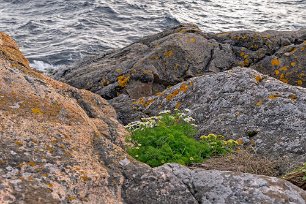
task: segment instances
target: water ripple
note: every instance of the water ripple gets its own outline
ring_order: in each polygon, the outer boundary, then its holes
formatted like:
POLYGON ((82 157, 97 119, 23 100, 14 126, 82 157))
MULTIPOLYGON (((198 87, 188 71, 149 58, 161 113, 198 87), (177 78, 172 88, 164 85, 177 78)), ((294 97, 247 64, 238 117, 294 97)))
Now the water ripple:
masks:
POLYGON ((0 30, 8 33, 16 39, 24 52, 34 66, 43 69, 49 64, 56 66, 69 63, 89 55, 95 55, 99 52, 124 46, 142 37, 176 25, 182 22, 188 22, 195 23, 208 32, 215 32, 245 29, 260 31, 269 29, 282 30, 295 30, 306 27, 306 0, 263 0, 259 1, 249 0, 187 0, 183 1, 163 0, 73 0, 43 0, 0 0, 0 30))

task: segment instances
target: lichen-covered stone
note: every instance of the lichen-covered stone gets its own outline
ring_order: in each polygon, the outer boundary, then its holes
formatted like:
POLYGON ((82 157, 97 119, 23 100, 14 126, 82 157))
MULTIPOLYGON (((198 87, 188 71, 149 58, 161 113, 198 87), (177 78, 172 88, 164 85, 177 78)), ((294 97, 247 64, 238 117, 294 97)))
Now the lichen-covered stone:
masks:
MULTIPOLYGON (((305 203, 305 192, 285 181, 273 178, 242 174, 202 171, 179 170, 181 167, 166 166, 159 168, 153 169, 132 159, 123 150, 124 138, 127 133, 123 127, 116 119, 116 114, 113 108, 100 96, 85 90, 79 90, 68 85, 54 80, 30 68, 27 62, 16 46, 15 42, 6 35, 1 33, 0 38, 0 166, 0 203, 99 203, 103 204, 120 203, 139 203, 162 204, 199 203, 217 198, 228 203, 245 203, 244 200, 259 203, 272 201, 276 203, 305 203), (226 189, 226 195, 232 192, 236 200, 225 196, 223 191, 217 189, 226 189), (5 50, 13 47, 16 55, 7 54, 5 50), (224 179, 229 176, 236 175, 233 179, 224 179), (192 175, 183 179, 185 173, 192 175), (204 187, 209 180, 209 188, 204 187), (237 181, 239 189, 234 189, 237 181), (176 171, 184 172, 177 175, 176 171), (188 184, 195 184, 194 188, 188 184)), ((174 101, 183 94, 188 94, 194 84, 190 82, 178 85, 179 92, 172 90, 168 102, 174 101)), ((156 101, 144 99, 137 102, 148 108, 156 101)), ((122 86, 129 80, 121 78, 122 86)), ((299 98, 295 99, 299 103, 299 98)), ((167 56, 171 55, 170 51, 167 56)))
MULTIPOLYGON (((305 63, 306 57, 306 30, 294 31, 268 31, 264 32, 240 31, 221 33, 204 33, 197 26, 190 24, 185 24, 154 35, 146 37, 124 48, 76 63, 75 65, 58 70, 54 73, 54 77, 76 87, 86 89, 98 94, 109 101, 117 110, 122 109, 117 103, 124 98, 127 100, 137 99, 158 94, 168 87, 197 76, 225 71, 237 66, 250 67, 285 82, 293 85, 306 87, 305 63)), ((122 115, 120 110, 118 116, 119 120, 126 125, 135 114, 130 111, 131 115, 122 115)))
POLYGON ((143 104, 150 100, 152 102, 147 106, 126 100, 116 105, 118 111, 123 117, 132 120, 137 120, 136 116, 151 115, 156 115, 160 111, 165 110, 182 109, 187 108, 191 110, 201 134, 206 135, 210 133, 221 134, 229 138, 248 138, 254 146, 254 149, 259 153, 268 156, 280 157, 285 156, 291 158, 292 165, 306 160, 306 92, 305 88, 288 85, 248 68, 235 68, 229 71, 198 77, 196 77, 167 89, 157 96, 148 97, 142 98, 143 104), (124 108, 129 106, 133 107, 129 109, 124 108), (134 118, 128 116, 133 114, 134 118), (132 110, 130 114, 128 110, 132 110))

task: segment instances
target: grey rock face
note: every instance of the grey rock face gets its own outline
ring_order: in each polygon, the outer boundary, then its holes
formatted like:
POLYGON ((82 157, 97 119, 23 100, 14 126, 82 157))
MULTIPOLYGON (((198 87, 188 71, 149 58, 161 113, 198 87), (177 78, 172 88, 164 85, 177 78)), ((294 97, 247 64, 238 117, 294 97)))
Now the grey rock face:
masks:
MULTIPOLYGON (((295 203, 305 203, 306 197, 304 191, 282 180, 241 174, 232 179, 225 179, 228 175, 237 174, 229 173, 202 171, 196 172, 177 166, 166 166, 154 169, 129 157, 124 150, 124 138, 127 133, 122 126, 116 119, 116 114, 113 108, 101 97, 86 90, 79 90, 68 85, 54 80, 30 68, 28 62, 20 52, 15 42, 7 35, 0 33, 0 122, 0 203, 99 203, 103 204, 118 203, 131 203, 166 204, 210 202, 215 198, 228 203, 243 203, 246 198, 260 203, 270 201, 281 203, 288 201, 295 203), (246 188, 253 198, 247 198, 242 189, 246 188), (237 200, 226 197, 232 192, 237 200), (234 190, 235 182, 239 183, 239 190, 234 190), (249 179, 257 181, 260 185, 255 182, 248 184, 249 179), (275 184, 268 183, 275 180, 275 184)), ((182 85, 182 92, 187 93, 187 87, 182 85)), ((129 102, 123 98, 117 103, 129 102)), ((167 99, 174 99, 178 95, 173 95, 167 99)), ((299 97, 304 97, 302 88, 299 97)))
POLYGON ((305 199, 306 193, 290 183, 286 181, 277 178, 255 175, 223 171, 217 171, 213 170, 209 171, 204 171, 199 169, 191 171, 190 169, 174 164, 169 164, 158 168, 158 171, 165 172, 171 172, 174 176, 178 178, 183 182, 199 203, 212 204, 216 203, 221 204, 232 204, 236 203, 245 204, 255 204, 260 203, 283 204, 287 203, 296 204, 301 204, 305 203, 305 199))
MULTIPOLYGON (((274 75, 276 69, 281 69, 282 63, 270 63, 274 58, 278 59, 281 54, 277 52, 281 49, 285 50, 295 58, 295 66, 292 66, 292 72, 284 77, 290 84, 303 86, 305 79, 305 49, 306 31, 285 32, 269 31, 260 33, 256 32, 246 31, 213 34, 213 33, 202 33, 197 26, 189 24, 185 24, 152 36, 148 36, 129 46, 103 55, 98 57, 83 61, 73 66, 58 71, 54 74, 55 78, 61 80, 79 88, 84 88, 96 93, 107 99, 115 98, 122 93, 129 95, 132 98, 138 98, 151 95, 161 91, 171 85, 176 84, 192 77, 202 75, 208 73, 215 73, 227 70, 239 65, 240 66, 252 67, 272 76, 279 77, 274 75), (119 77, 126 77, 125 83, 120 83, 119 77)), ((285 63, 285 59, 280 61, 285 63)))
MULTIPOLYGON (((158 114, 159 111, 166 109, 172 110, 176 108, 187 108, 191 110, 200 130, 200 133, 206 135, 210 133, 222 134, 230 138, 240 138, 244 137, 255 141, 257 151, 268 156, 289 156, 301 161, 305 161, 306 157, 306 88, 296 87, 282 83, 274 78, 263 75, 256 71, 248 68, 234 68, 232 70, 215 74, 200 77, 196 77, 167 89, 158 96, 147 97, 137 101, 132 104, 134 110, 138 108, 138 111, 150 115, 158 114)), ((127 102, 120 107, 128 107, 127 102)))

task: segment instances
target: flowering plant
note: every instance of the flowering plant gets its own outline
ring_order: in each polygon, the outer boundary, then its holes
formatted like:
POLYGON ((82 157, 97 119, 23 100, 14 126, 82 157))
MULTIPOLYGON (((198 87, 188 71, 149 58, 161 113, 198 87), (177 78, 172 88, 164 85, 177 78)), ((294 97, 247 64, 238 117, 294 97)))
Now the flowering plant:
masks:
POLYGON ((184 165, 188 165, 192 163, 198 163, 202 162, 204 158, 207 158, 213 155, 223 154, 229 151, 230 147, 231 141, 225 141, 219 136, 212 135, 204 136, 199 140, 194 139, 198 132, 196 128, 195 120, 191 116, 191 112, 188 108, 183 111, 175 110, 172 112, 168 110, 160 112, 157 116, 143 118, 139 121, 133 122, 125 126, 132 134, 126 138, 128 142, 127 150, 129 154, 138 160, 148 164, 153 167, 159 166, 165 163, 179 163, 184 165))

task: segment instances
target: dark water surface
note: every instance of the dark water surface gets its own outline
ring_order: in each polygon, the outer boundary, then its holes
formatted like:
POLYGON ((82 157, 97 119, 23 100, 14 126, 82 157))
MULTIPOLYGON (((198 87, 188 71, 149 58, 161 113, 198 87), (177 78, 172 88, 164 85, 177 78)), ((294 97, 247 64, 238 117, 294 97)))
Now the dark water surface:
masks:
POLYGON ((94 55, 99 52, 125 46, 143 36, 157 32, 184 22, 196 23, 204 32, 214 32, 238 30, 244 29, 260 31, 269 29, 280 30, 295 30, 306 27, 306 0, 186 0, 182 1, 178 0, 0 0, 0 31, 6 32, 15 38, 21 47, 21 49, 30 60, 33 67, 43 70, 49 66, 68 64, 85 56, 94 55))

